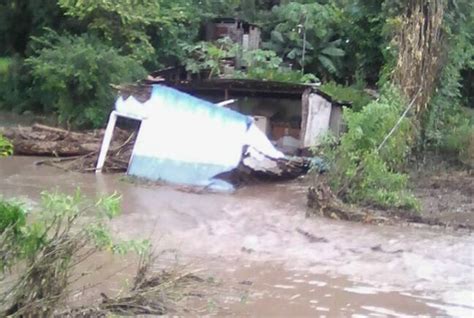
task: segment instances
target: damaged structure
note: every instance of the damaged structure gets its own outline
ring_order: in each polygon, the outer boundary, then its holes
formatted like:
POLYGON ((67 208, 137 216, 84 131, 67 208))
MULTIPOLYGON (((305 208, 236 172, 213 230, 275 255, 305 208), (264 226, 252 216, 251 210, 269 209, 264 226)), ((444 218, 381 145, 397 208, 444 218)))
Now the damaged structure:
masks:
POLYGON ((96 171, 100 172, 104 164, 117 117, 130 118, 141 122, 128 168, 129 175, 150 180, 206 187, 216 190, 229 191, 233 190, 233 185, 220 177, 241 166, 254 172, 258 175, 265 175, 270 177, 289 178, 305 173, 309 167, 309 161, 301 158, 289 158, 275 148, 253 118, 222 106, 228 102, 215 104, 164 85, 151 85, 127 86, 121 87, 119 96, 115 104, 115 109, 111 114, 105 133, 97 164, 96 171))

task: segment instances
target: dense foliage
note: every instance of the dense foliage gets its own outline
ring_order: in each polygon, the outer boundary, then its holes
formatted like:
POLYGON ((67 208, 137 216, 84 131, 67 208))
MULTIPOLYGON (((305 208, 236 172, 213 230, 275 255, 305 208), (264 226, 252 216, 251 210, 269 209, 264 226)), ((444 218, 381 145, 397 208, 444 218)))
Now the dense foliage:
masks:
POLYGON ((403 167, 405 160, 411 149, 411 127, 409 118, 403 119, 399 127, 387 142, 382 145, 383 140, 396 124, 405 106, 404 100, 396 89, 392 87, 385 87, 379 99, 370 103, 359 112, 347 108, 344 113, 344 118, 347 124, 348 132, 342 136, 339 146, 335 147, 329 141, 323 154, 332 166, 329 173, 331 186, 339 195, 348 201, 387 207, 416 208, 417 203, 413 196, 406 190, 408 178, 405 174, 398 172, 403 167))
MULTIPOLYGON (((0 5, 0 41, 6 44, 0 48, 0 55, 9 56, 8 70, 5 74, 6 63, 4 57, 0 61, 0 107, 22 111, 58 112, 62 121, 81 126, 96 126, 102 124, 111 100, 102 98, 93 105, 94 95, 115 94, 108 85, 121 75, 126 82, 144 70, 137 64, 150 70, 170 66, 183 65, 192 72, 205 77, 222 75, 225 71, 220 62, 234 56, 239 55, 249 64, 258 64, 257 68, 247 67, 248 73, 234 75, 241 77, 290 81, 334 81, 344 85, 365 82, 373 85, 378 82, 381 69, 385 79, 389 78, 397 56, 396 42, 391 41, 400 25, 404 7, 402 1, 377 1, 373 0, 339 1, 215 0, 201 0, 198 4, 190 0, 165 1, 157 0, 142 2, 124 0, 116 1, 105 0, 95 1, 61 0, 51 1, 9 0, 0 5), (39 74, 49 68, 40 64, 49 60, 43 56, 39 58, 38 43, 51 41, 49 28, 55 30, 63 40, 76 48, 85 41, 89 50, 79 50, 75 57, 86 60, 92 51, 104 52, 108 49, 121 59, 135 62, 119 74, 115 70, 103 69, 101 73, 114 72, 110 77, 98 80, 90 63, 74 64, 82 82, 95 87, 89 92, 82 91, 79 104, 71 105, 76 98, 69 93, 67 97, 51 96, 52 83, 40 86, 36 85, 50 74, 39 74), (238 50, 222 50, 222 44, 200 42, 203 24, 213 18, 221 16, 243 18, 262 27, 263 50, 255 52, 242 52, 238 50), (89 72, 88 66, 92 68, 89 79, 83 76, 89 72), (23 65, 26 57, 33 64, 23 65), (87 116, 77 116, 84 111, 87 116), (131 72, 132 66, 138 72, 131 72)), ((448 12, 473 12, 468 1, 456 1, 456 6, 448 12)), ((58 56, 63 54, 59 42, 49 46, 50 55, 54 49, 58 56)), ((465 64, 459 71, 469 77, 470 66, 465 64)), ((468 26, 464 24, 451 32, 456 35, 461 29, 468 30, 468 26)), ((68 63, 73 54, 69 54, 59 62, 68 63)), ((455 21, 460 18, 457 14, 450 20, 455 21)), ((468 96, 473 89, 463 90, 468 96)))
POLYGON ((461 162, 474 168, 474 115, 472 102, 474 95, 468 85, 473 85, 463 80, 463 70, 466 77, 474 71, 474 36, 472 32, 474 25, 474 3, 461 3, 462 6, 447 16, 446 34, 449 50, 445 57, 445 65, 441 73, 439 86, 431 101, 430 110, 425 121, 425 135, 422 141, 426 147, 445 154, 452 155, 461 162))
POLYGON ((34 54, 26 60, 26 65, 30 68, 33 84, 37 89, 37 99, 45 107, 44 111, 52 111, 58 114, 60 121, 78 126, 84 126, 91 125, 95 127, 101 126, 111 109, 114 97, 114 93, 109 85, 135 81, 144 77, 146 73, 140 64, 134 59, 128 56, 123 56, 114 48, 104 45, 97 38, 88 35, 76 36, 60 36, 55 33, 50 33, 40 38, 33 38, 34 54))
POLYGON ((169 1, 163 0, 145 1, 85 1, 69 0, 47 1, 13 0, 0 4, 0 40, 7 45, 0 47, 0 55, 10 56, 7 66, 0 62, 0 107, 21 112, 28 110, 53 113, 59 117, 61 123, 82 127, 104 125, 104 116, 112 106, 112 99, 115 93, 109 84, 129 81, 145 77, 144 67, 152 69, 183 62, 187 57, 184 47, 195 42, 202 22, 219 14, 225 14, 236 7, 235 1, 202 0, 197 7, 194 1, 186 0, 169 1), (50 30, 58 33, 53 37, 50 30))
POLYGON ((197 74, 201 75, 201 73, 206 71, 208 72, 207 77, 210 78, 221 75, 223 70, 221 66, 222 61, 236 57, 238 53, 239 47, 226 37, 216 41, 216 43, 201 41, 192 45, 188 45, 184 44, 183 47, 184 51, 188 57, 184 60, 185 66, 187 71, 193 74, 197 74))
POLYGON ((283 59, 278 56, 275 51, 259 49, 258 50, 244 51, 242 55, 242 60, 246 70, 242 72, 236 72, 230 76, 236 77, 263 80, 268 80, 284 82, 301 83, 319 83, 320 81, 318 77, 311 73, 305 73, 298 70, 294 70, 283 65, 283 59))
POLYGON ((271 49, 278 53, 281 57, 298 64, 302 69, 310 69, 327 78, 331 74, 338 74, 337 58, 344 56, 345 52, 340 48, 342 40, 338 35, 334 33, 335 26, 340 23, 340 9, 333 4, 321 4, 314 2, 305 4, 296 2, 289 2, 291 3, 274 7, 273 10, 274 18, 277 22, 272 31, 270 41, 266 43, 267 48, 271 49))

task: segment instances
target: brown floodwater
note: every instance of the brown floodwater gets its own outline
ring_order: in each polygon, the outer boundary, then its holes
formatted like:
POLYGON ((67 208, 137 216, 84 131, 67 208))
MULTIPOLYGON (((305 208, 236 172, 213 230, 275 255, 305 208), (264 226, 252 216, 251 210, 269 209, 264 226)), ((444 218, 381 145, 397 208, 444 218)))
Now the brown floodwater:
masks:
MULTIPOLYGON (((39 158, 11 157, 0 160, 0 194, 5 197, 16 197, 32 205, 36 204, 41 191, 57 189, 66 192, 72 192, 78 187, 89 196, 117 191, 122 195, 122 215, 113 222, 113 229, 123 238, 149 238, 158 249, 175 251, 170 261, 205 268, 206 274, 216 278, 233 291, 227 295, 224 291, 218 296, 219 309, 209 312, 217 316, 298 317, 396 317, 431 316, 474 317, 474 238, 470 233, 419 226, 379 226, 337 221, 321 218, 305 218, 306 187, 299 181, 247 186, 232 194, 201 194, 185 191, 173 186, 133 184, 120 175, 98 175, 73 173, 33 164, 39 158)), ((96 260, 95 281, 108 277, 127 265, 116 258, 105 257, 96 260)), ((106 284, 101 288, 120 288, 106 284)))

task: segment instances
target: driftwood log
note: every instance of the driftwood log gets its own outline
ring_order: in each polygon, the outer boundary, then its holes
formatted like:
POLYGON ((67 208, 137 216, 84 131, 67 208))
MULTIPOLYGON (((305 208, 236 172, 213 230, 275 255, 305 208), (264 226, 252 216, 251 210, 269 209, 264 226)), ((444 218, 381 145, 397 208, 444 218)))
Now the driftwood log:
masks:
MULTIPOLYGON (((36 124, 30 127, 15 127, 3 129, 2 133, 6 137, 13 143, 15 155, 40 156, 46 156, 65 157, 86 155, 92 152, 99 152, 104 131, 96 130, 81 132, 75 132, 69 131, 59 128, 36 124)), ((129 133, 119 130, 115 132, 116 137, 115 142, 116 145, 127 138, 129 133)))
POLYGON ((387 221, 386 217, 379 216, 377 212, 366 208, 348 205, 342 201, 334 194, 329 186, 325 177, 321 176, 315 179, 314 185, 308 188, 307 201, 308 207, 307 216, 310 216, 314 214, 335 219, 368 223, 381 223, 387 221))
MULTIPOLYGON (((41 160, 35 163, 53 166, 67 170, 71 170, 83 172, 94 171, 101 145, 104 133, 103 129, 78 132, 69 131, 59 128, 36 124, 30 127, 21 127, 6 128, 1 131, 3 135, 12 141, 14 148, 14 154, 19 155, 55 157, 49 159, 41 160)), ((104 171, 126 171, 134 143, 135 133, 116 128, 109 151, 104 171)))
MULTIPOLYGON (((99 151, 104 133, 104 129, 79 132, 75 132, 39 124, 35 124, 30 127, 15 127, 3 129, 2 134, 12 142, 14 147, 14 152, 16 155, 39 156, 52 156, 61 157, 80 156, 99 151)), ((129 137, 130 133, 120 129, 116 129, 114 133, 114 138, 111 147, 117 146, 122 143, 129 137)))

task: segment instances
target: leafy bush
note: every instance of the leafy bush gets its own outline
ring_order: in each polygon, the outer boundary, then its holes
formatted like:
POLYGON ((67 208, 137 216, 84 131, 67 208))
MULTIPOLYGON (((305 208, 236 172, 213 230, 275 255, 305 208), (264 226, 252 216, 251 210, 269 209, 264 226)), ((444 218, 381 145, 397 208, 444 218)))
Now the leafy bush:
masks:
POLYGON ((11 63, 11 58, 1 57, 0 58, 0 76, 5 76, 8 70, 9 66, 11 63))
POLYGON ((304 74, 300 71, 290 69, 286 67, 282 67, 283 60, 272 50, 267 50, 257 49, 259 50, 244 51, 242 57, 243 62, 247 68, 245 72, 236 72, 234 76, 241 78, 278 81, 282 82, 301 83, 316 83, 320 81, 315 75, 310 73, 304 74))
POLYGON ((13 146, 10 141, 0 134, 0 157, 3 157, 8 156, 13 154, 13 146))
POLYGON ((358 113, 348 108, 344 112, 344 118, 348 127, 348 132, 342 136, 339 146, 335 147, 328 145, 323 149, 323 154, 331 165, 329 173, 331 186, 334 191, 339 193, 343 198, 350 202, 366 204, 372 204, 383 207, 417 208, 418 204, 414 197, 407 189, 408 175, 397 172, 403 165, 411 147, 411 127, 409 119, 403 119, 399 127, 382 148, 378 150, 379 146, 400 117, 404 107, 403 100, 397 90, 392 87, 385 87, 379 100, 371 102, 358 113))
POLYGON ((0 234, 2 234, 6 229, 11 227, 16 234, 20 234, 20 228, 26 225, 26 214, 20 205, 15 203, 2 200, 0 200, 0 234))
POLYGON ((18 57, 13 57, 15 58, 4 59, 0 71, 0 108, 20 113, 26 110, 39 110, 43 111, 32 97, 32 92, 36 89, 32 85, 32 81, 22 59, 18 57))
POLYGON ((5 202, 0 202, 0 273, 4 274, 8 270, 13 269, 19 274, 7 278, 14 279, 11 290, 2 290, 0 312, 4 315, 24 316, 28 317, 43 316, 51 316, 55 309, 67 296, 67 288, 73 279, 78 279, 72 276, 74 267, 83 262, 97 251, 102 250, 111 250, 117 253, 124 253, 132 249, 141 255, 148 251, 148 242, 126 241, 122 242, 114 240, 109 229, 109 221, 119 214, 120 197, 116 194, 101 198, 94 202, 87 201, 78 190, 74 195, 46 192, 42 193, 42 199, 39 209, 30 213, 27 222, 25 212, 21 206, 5 202))
POLYGON ((88 29, 100 35, 100 38, 108 44, 125 52, 134 57, 134 59, 142 61, 150 59, 156 51, 151 44, 149 35, 147 33, 147 28, 156 24, 163 24, 167 19, 160 10, 160 1, 142 1, 116 0, 112 1, 106 0, 85 1, 81 0, 58 0, 58 5, 64 10, 66 15, 73 17, 80 21, 86 22, 88 29))
POLYGON ((203 71, 209 71, 208 77, 218 76, 222 75, 222 70, 223 62, 227 59, 232 59, 241 54, 241 60, 246 69, 245 71, 234 71, 231 77, 287 82, 300 83, 319 82, 319 80, 314 74, 304 74, 300 71, 293 70, 282 67, 283 60, 272 50, 245 50, 240 53, 241 48, 238 44, 234 44, 229 38, 222 38, 215 42, 200 42, 195 45, 184 45, 183 47, 188 57, 185 61, 186 70, 194 74, 199 74, 203 71))
POLYGON ((14 259, 18 257, 20 249, 18 248, 10 248, 17 242, 21 242, 24 236, 22 230, 26 224, 26 212, 20 204, 0 199, 0 273, 4 273, 12 264, 14 259))
POLYGON ((187 57, 184 61, 186 70, 194 74, 198 74, 204 71, 210 70, 208 77, 219 76, 222 72, 222 62, 226 59, 235 58, 238 48, 229 38, 223 38, 213 42, 209 42, 203 41, 196 44, 183 44, 183 49, 187 57))
POLYGON ((442 145, 446 150, 446 151, 454 153, 457 157, 459 161, 470 167, 474 167, 474 120, 464 120, 463 123, 458 126, 454 126, 452 130, 444 137, 442 141, 442 145))
POLYGON ((33 38, 33 49, 35 54, 26 60, 27 65, 31 68, 31 74, 38 89, 36 96, 43 105, 51 105, 58 115, 61 122, 80 127, 98 127, 103 124, 111 108, 115 94, 109 85, 113 83, 118 84, 137 80, 144 77, 146 73, 141 64, 130 57, 120 55, 117 50, 101 43, 100 41, 89 35, 75 36, 67 35, 61 36, 55 33, 51 32, 41 37, 33 38))
POLYGON ((280 67, 283 62, 283 59, 277 55, 275 51, 258 49, 259 50, 255 50, 247 51, 243 52, 242 59, 247 69, 246 73, 249 78, 260 79, 270 79, 268 75, 273 72, 279 71, 280 67))
POLYGON ((429 147, 440 153, 454 158, 467 166, 474 167, 474 114, 470 114, 468 110, 459 109, 450 109, 447 114, 440 118, 439 129, 435 131, 429 131, 428 139, 432 142, 429 147))
POLYGON ((242 77, 254 79, 279 81, 281 82, 304 83, 319 82, 319 79, 313 74, 304 74, 300 71, 292 70, 288 68, 282 67, 283 60, 272 50, 264 50, 261 49, 257 50, 247 51, 243 53, 243 60, 248 70, 242 75, 242 77))
POLYGON ((371 102, 372 98, 366 93, 362 90, 357 88, 354 86, 346 86, 340 85, 334 82, 329 82, 321 85, 320 90, 325 93, 331 96, 335 99, 341 101, 347 101, 352 102, 352 109, 355 111, 360 111, 365 106, 371 102))

